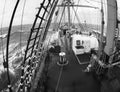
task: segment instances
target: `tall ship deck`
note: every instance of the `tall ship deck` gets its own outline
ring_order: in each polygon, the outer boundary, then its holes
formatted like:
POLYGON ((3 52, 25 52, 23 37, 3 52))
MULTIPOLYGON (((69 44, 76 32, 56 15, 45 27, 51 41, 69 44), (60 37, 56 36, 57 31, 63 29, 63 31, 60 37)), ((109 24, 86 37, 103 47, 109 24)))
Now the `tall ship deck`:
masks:
POLYGON ((100 91, 101 89, 101 85, 98 79, 91 73, 84 72, 84 70, 85 70, 87 66, 90 61, 90 56, 88 55, 86 56, 85 54, 83 55, 76 56, 73 51, 72 49, 69 51, 64 52, 66 53, 66 58, 68 62, 68 64, 64 66, 60 66, 56 63, 60 61, 59 56, 60 55, 56 55, 52 54, 50 57, 52 61, 49 61, 54 63, 52 65, 51 63, 47 74, 46 88, 44 88, 48 91, 46 92, 89 92, 87 91, 92 92, 102 92, 100 91), (84 64, 80 64, 81 61, 84 64))
MULTIPOLYGON (((81 0, 38 0, 42 3, 36 8, 37 12, 34 18, 34 20, 31 26, 23 26, 24 20, 24 15, 29 13, 25 13, 25 5, 31 6, 26 0, 22 1, 23 5, 19 6, 20 0, 16 0, 16 3, 14 7, 10 21, 9 28, 2 28, 3 22, 5 18, 4 17, 6 13, 5 8, 6 10, 6 0, 4 5, 1 23, 0 48, 0 56, 1 60, 0 65, 0 92, 120 92, 120 34, 119 25, 120 21, 118 19, 118 0, 99 0, 99 2, 92 0, 84 0, 83 5, 81 0), (21 24, 20 26, 13 27, 14 20, 16 12, 18 7, 22 7, 22 11, 21 24), (94 2, 98 3, 98 6, 91 4, 94 2), (95 20, 98 20, 98 25, 95 24, 95 20), (96 16, 96 19, 93 17, 96 16), (88 16, 88 18, 84 17, 88 16)), ((27 10, 31 12, 31 9, 27 10)))

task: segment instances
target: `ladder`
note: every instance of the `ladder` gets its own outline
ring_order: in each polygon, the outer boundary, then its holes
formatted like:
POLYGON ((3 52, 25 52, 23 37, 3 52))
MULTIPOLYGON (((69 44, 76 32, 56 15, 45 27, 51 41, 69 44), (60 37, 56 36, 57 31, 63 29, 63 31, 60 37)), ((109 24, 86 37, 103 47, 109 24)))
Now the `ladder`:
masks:
POLYGON ((34 92, 36 87, 34 86, 38 84, 38 77, 36 80, 36 75, 37 77, 39 76, 40 78, 40 75, 38 75, 41 70, 43 70, 44 67, 43 67, 46 55, 47 55, 43 46, 43 43, 46 37, 51 21, 55 8, 58 2, 58 0, 43 0, 42 3, 41 3, 39 8, 38 9, 37 7, 38 11, 35 18, 34 22, 30 31, 29 37, 27 43, 26 49, 24 54, 23 63, 22 61, 21 76, 20 80, 16 85, 17 87, 16 92, 34 92))

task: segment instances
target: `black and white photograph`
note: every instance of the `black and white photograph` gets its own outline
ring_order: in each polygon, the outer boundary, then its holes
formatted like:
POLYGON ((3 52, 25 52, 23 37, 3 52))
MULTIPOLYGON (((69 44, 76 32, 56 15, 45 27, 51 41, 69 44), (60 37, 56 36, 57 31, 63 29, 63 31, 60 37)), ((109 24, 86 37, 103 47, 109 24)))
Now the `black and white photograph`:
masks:
POLYGON ((0 92, 120 92, 120 0, 0 0, 0 92))

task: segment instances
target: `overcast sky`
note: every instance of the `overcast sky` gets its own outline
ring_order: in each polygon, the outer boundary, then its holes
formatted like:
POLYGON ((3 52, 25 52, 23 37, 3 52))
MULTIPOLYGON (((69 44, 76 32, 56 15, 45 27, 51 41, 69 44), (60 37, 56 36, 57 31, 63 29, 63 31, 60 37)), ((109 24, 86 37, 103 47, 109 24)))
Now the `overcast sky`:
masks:
MULTIPOLYGON (((35 8, 40 6, 40 2, 44 1, 42 0, 26 0, 25 12, 24 15, 23 24, 29 24, 33 23, 35 16, 36 12, 37 14, 37 9, 35 9, 35 8)), ((81 8, 80 10, 79 8, 80 17, 81 21, 87 20, 85 21, 89 22, 93 23, 93 24, 98 22, 100 17, 100 11, 95 9, 81 8)), ((11 17, 15 4, 17 0, 6 0, 6 4, 4 18, 3 24, 2 25, 4 26, 8 26, 10 21, 11 17)), ((14 23, 12 24, 16 25, 19 25, 21 23, 21 19, 23 4, 25 0, 20 0, 20 3, 15 16, 14 23)), ((80 2, 78 3, 85 5, 90 5, 95 6, 100 8, 100 0, 80 0, 80 2)), ((3 9, 5 1, 5 0, 0 0, 0 26, 2 21, 3 12, 3 9)), ((76 4, 78 1, 78 0, 74 0, 76 4)), ((119 2, 120 5, 120 0, 118 0, 119 2)))
MULTIPOLYGON (((25 12, 24 15, 23 23, 28 24, 33 23, 33 21, 35 17, 35 15, 37 11, 38 10, 34 8, 41 6, 40 5, 41 0, 26 0, 26 2, 25 11, 23 12, 25 12)), ((8 26, 10 21, 11 17, 15 4, 17 0, 6 0, 6 3, 5 12, 4 17, 3 26, 8 26)), ((19 25, 21 22, 21 18, 23 6, 25 0, 20 0, 19 6, 18 6, 14 21, 14 25, 19 25)), ((3 15, 3 9, 5 1, 5 0, 0 0, 0 21, 3 15)), ((0 23, 1 25, 1 20, 0 23)))

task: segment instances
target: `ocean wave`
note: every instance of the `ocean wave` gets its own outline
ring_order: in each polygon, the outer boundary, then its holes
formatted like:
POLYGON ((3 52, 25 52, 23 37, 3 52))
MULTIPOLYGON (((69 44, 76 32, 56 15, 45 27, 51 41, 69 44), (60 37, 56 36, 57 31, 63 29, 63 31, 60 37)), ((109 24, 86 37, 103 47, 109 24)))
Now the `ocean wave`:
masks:
MULTIPOLYGON (((13 60, 21 56, 21 53, 24 53, 25 51, 26 46, 23 42, 22 44, 18 43, 12 43, 11 45, 10 43, 9 50, 9 62, 15 61, 13 60), (20 46, 21 46, 21 47, 20 48, 20 46)), ((0 53, 0 66, 3 61, 3 52, 1 50, 0 53)), ((6 49, 5 47, 4 51, 4 55, 6 55, 6 49)))
POLYGON ((0 38, 4 38, 8 35, 6 34, 2 34, 1 36, 0 34, 0 38))

